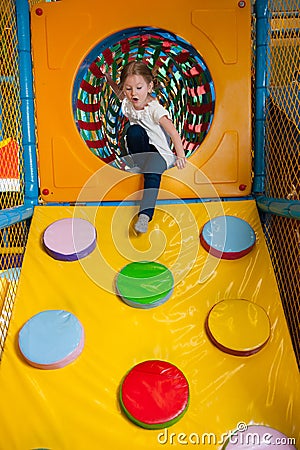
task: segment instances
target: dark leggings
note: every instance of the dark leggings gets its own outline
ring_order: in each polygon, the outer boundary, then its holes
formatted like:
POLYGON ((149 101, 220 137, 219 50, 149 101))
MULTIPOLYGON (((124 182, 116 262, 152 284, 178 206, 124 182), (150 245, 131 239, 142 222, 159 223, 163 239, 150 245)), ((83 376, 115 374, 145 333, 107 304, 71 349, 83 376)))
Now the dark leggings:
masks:
POLYGON ((142 213, 148 215, 150 220, 152 219, 160 185, 162 172, 163 173, 167 168, 166 162, 154 146, 149 143, 149 138, 145 130, 142 126, 136 124, 130 126, 127 131, 127 145, 129 153, 132 155, 134 162, 142 171, 144 178, 144 188, 143 197, 141 201, 139 214, 142 213))

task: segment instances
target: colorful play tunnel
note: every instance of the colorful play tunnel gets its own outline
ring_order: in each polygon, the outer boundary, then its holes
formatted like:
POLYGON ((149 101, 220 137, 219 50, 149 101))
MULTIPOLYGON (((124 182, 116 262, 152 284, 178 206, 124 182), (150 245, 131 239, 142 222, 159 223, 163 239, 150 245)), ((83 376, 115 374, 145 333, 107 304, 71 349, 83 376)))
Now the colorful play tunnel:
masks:
POLYGON ((127 124, 121 113, 120 103, 102 76, 105 69, 117 83, 123 65, 134 59, 143 61, 156 72, 160 87, 157 92, 158 100, 169 110, 175 124, 182 136, 186 154, 194 169, 187 176, 174 168, 169 170, 170 176, 163 179, 161 197, 168 199, 171 194, 181 198, 237 197, 251 193, 251 91, 250 68, 251 54, 250 3, 225 0, 208 6, 206 2, 194 0, 185 8, 179 0, 172 3, 172 7, 155 0, 147 12, 134 0, 127 9, 124 3, 118 4, 118 14, 113 13, 113 22, 109 19, 112 14, 111 5, 93 0, 88 0, 83 10, 81 1, 64 0, 56 2, 38 4, 32 8, 31 17, 33 54, 34 61, 41 186, 43 201, 77 201, 79 196, 83 201, 124 200, 132 196, 138 198, 136 192, 141 186, 141 177, 129 177, 124 159, 124 136, 127 124), (95 174, 105 166, 110 169, 105 176, 95 174))

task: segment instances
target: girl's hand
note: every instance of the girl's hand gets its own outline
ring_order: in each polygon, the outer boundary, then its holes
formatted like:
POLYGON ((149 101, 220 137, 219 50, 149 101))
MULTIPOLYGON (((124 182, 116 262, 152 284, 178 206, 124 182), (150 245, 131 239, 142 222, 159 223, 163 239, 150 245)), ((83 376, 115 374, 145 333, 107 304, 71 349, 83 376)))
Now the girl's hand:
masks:
POLYGON ((162 117, 161 117, 159 121, 160 124, 165 131, 170 137, 174 145, 176 156, 176 161, 175 163, 178 169, 182 169, 185 168, 187 162, 186 160, 185 153, 180 136, 175 127, 172 121, 166 115, 162 117))
POLYGON ((176 165, 178 169, 182 169, 186 167, 186 158, 185 156, 179 157, 177 155, 176 160, 176 165))
POLYGON ((111 88, 115 94, 121 101, 124 99, 124 95, 122 91, 120 89, 117 83, 114 81, 109 73, 105 71, 105 64, 98 68, 101 74, 105 79, 107 83, 111 88))

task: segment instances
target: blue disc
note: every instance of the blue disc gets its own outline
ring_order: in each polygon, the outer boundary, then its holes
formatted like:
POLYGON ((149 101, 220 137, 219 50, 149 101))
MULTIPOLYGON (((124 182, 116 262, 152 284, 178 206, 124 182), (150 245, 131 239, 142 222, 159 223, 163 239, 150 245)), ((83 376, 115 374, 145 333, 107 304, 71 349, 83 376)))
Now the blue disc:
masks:
POLYGON ((200 235, 200 240, 203 247, 214 256, 224 259, 232 260, 240 258, 244 256, 251 251, 256 241, 256 236, 252 227, 244 220, 234 216, 219 216, 210 220, 204 225, 200 235))
POLYGON ((72 313, 62 310, 46 310, 35 315, 24 324, 19 333, 19 347, 22 354, 28 363, 38 368, 50 369, 63 367, 73 361, 81 352, 83 348, 84 338, 84 333, 82 325, 79 321, 72 313))

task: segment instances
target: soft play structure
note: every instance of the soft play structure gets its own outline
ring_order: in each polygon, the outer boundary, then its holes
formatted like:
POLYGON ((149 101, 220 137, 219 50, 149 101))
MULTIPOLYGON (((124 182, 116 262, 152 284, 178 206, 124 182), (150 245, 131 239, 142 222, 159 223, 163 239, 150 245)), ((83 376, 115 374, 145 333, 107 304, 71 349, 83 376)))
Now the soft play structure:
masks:
MULTIPOLYGON (((18 245, 26 250, 18 269, 18 288, 16 294, 10 287, 14 281, 11 269, 1 270, 2 319, 7 325, 0 367, 0 450, 54 450, 154 450, 162 448, 249 449, 296 449, 300 442, 300 384, 298 367, 253 189, 252 146, 251 1, 219 0, 212 2, 201 0, 141 3, 134 0, 112 3, 95 0, 66 0, 30 3, 30 23, 26 1, 16 1, 20 61, 21 98, 24 118, 23 131, 27 170, 24 180, 11 184, 10 195, 25 183, 24 204, 1 215, 1 229, 30 219, 28 239, 18 245), (155 214, 145 235, 135 235, 132 225, 137 215, 143 180, 142 175, 130 173, 124 147, 127 122, 121 112, 121 104, 103 76, 103 69, 118 83, 122 66, 133 59, 143 61, 156 71, 159 83, 157 98, 169 111, 182 139, 187 158, 187 167, 181 171, 174 167, 164 172, 155 214), (29 92, 28 73, 32 74, 34 91, 29 92), (30 122, 36 126, 28 132, 30 122), (34 160, 36 141, 38 152, 34 160)), ((2 177, 17 178, 21 175, 16 165, 2 177)), ((1 151, 13 145, 12 139, 1 144, 1 151)))

